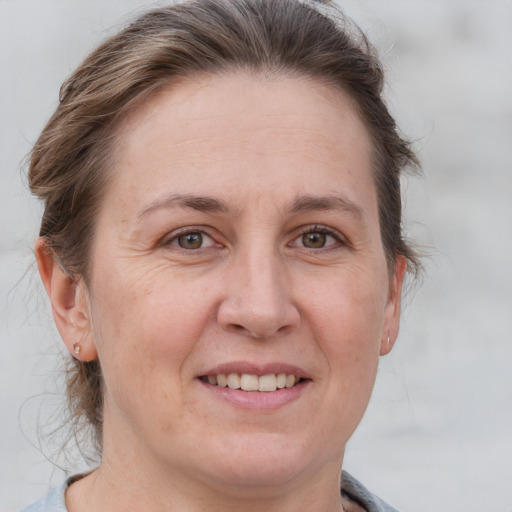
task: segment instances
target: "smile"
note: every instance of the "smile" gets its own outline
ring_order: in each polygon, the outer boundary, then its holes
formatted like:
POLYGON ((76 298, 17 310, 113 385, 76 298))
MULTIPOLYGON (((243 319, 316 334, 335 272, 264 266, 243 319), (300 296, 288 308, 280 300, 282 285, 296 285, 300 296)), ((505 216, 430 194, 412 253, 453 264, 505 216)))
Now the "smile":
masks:
POLYGON ((221 373, 214 375, 209 375, 201 377, 204 382, 208 382, 210 385, 251 392, 273 392, 280 389, 291 388, 299 383, 301 379, 292 374, 281 373, 275 374, 268 374, 259 376, 254 374, 240 373, 221 373))

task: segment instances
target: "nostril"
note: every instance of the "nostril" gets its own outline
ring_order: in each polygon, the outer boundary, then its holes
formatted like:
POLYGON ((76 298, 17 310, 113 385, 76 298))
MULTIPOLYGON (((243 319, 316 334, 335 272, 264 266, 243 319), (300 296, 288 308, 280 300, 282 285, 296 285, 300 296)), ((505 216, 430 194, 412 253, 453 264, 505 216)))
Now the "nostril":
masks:
POLYGON ((240 297, 235 294, 231 294, 222 301, 217 312, 217 320, 220 327, 227 331, 258 339, 266 339, 287 333, 299 324, 299 314, 292 302, 283 297, 272 297, 268 298, 258 297, 256 293, 249 293, 246 289, 244 295, 240 297))
POLYGON ((225 325, 225 329, 233 333, 234 333, 250 337, 256 339, 261 339, 267 337, 267 336, 256 333, 240 324, 236 324, 232 323, 226 326, 225 325))
POLYGON ((247 330, 243 325, 237 324, 232 324, 229 326, 233 331, 240 332, 248 332, 248 328, 247 330))
POLYGON ((292 329, 292 326, 288 325, 279 326, 276 330, 275 326, 263 325, 251 325, 252 329, 241 324, 231 323, 223 327, 228 331, 250 337, 256 340, 262 340, 272 338, 278 335, 284 335, 292 329))

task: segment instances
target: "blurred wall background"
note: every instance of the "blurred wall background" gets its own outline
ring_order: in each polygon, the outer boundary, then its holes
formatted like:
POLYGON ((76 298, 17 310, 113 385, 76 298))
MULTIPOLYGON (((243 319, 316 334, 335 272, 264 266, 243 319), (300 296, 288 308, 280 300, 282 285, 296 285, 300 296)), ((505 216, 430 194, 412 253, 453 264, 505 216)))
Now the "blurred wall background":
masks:
MULTIPOLYGON (((512 37, 512 2, 508 0, 352 0, 341 3, 378 46, 388 72, 388 99, 403 131, 416 142, 423 162, 425 178, 405 181, 408 232, 430 251, 424 284, 407 296, 400 337, 391 355, 382 359, 375 391, 366 416, 349 446, 344 467, 397 508, 410 512, 429 512, 433 510, 510 512, 512 505, 512 37)), ((62 377, 58 364, 60 348, 45 298, 33 267, 31 247, 38 233, 40 206, 30 197, 22 179, 23 158, 57 104, 59 85, 94 45, 143 9, 162 3, 133 0, 0 0, 0 422, 0 509, 11 512, 43 496, 51 482, 62 482, 67 463, 59 453, 59 431, 43 438, 37 432, 49 434, 59 423, 62 377)))

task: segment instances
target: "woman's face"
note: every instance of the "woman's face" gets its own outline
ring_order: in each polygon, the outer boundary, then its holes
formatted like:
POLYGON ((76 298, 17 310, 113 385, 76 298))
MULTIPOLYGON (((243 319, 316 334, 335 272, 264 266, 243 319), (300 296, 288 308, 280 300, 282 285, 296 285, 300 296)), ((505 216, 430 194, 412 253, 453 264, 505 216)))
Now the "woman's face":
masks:
POLYGON ((202 78, 160 92, 129 118, 122 127, 116 167, 97 220, 89 287, 90 343, 96 347, 105 379, 104 463, 130 465, 135 460, 140 471, 168 471, 213 485, 259 486, 283 484, 326 472, 338 473, 346 442, 363 416, 375 378, 379 353, 387 352, 386 340, 397 335, 400 288, 404 265, 401 257, 390 276, 380 236, 376 191, 372 180, 370 137, 347 96, 328 87, 290 78, 271 80, 257 76, 202 78))

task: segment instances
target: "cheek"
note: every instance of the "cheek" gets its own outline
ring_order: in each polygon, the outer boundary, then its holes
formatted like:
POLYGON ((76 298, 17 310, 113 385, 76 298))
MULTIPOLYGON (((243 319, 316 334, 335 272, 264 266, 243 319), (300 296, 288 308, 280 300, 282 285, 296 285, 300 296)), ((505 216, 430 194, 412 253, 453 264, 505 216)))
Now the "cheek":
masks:
POLYGON ((345 269, 308 295, 309 307, 305 308, 309 311, 308 323, 312 326, 319 347, 329 369, 329 385, 331 389, 331 399, 338 404, 341 395, 354 405, 364 411, 373 386, 378 364, 386 298, 386 284, 383 279, 381 283, 374 273, 362 273, 357 269, 345 269))
POLYGON ((149 272, 136 272, 118 267, 105 279, 98 273, 95 287, 92 304, 94 338, 97 345, 107 387, 113 392, 123 392, 117 388, 121 386, 135 387, 135 382, 145 385, 160 379, 161 390, 177 386, 184 361, 193 349, 208 319, 209 311, 207 294, 197 294, 178 279, 171 279, 172 270, 153 269, 149 272))
POLYGON ((380 342, 380 337, 383 324, 385 307, 387 300, 387 282, 376 273, 352 266, 347 266, 338 272, 334 272, 315 286, 309 286, 308 300, 310 305, 311 315, 310 321, 314 323, 320 331, 327 331, 331 340, 337 339, 340 343, 334 343, 332 348, 340 350, 354 350, 356 346, 360 348, 380 342))

